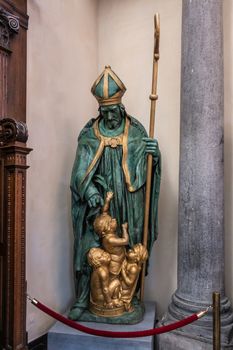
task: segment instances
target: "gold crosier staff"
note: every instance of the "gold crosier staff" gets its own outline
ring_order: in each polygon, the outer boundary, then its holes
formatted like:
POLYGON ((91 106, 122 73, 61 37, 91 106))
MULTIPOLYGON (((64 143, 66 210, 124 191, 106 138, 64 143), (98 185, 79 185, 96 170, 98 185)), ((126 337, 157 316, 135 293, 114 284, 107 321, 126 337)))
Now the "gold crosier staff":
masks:
MULTIPOLYGON (((157 91, 158 62, 159 58, 159 49, 160 27, 160 18, 157 12, 154 17, 154 42, 153 63, 152 86, 152 91, 150 97, 151 102, 150 117, 150 122, 149 137, 152 138, 154 137, 155 118, 156 102, 158 98, 157 91)), ((143 245, 147 248, 148 234, 149 217, 150 205, 151 183, 152 173, 152 168, 153 156, 149 153, 147 161, 147 169, 146 190, 146 194, 145 207, 144 218, 143 241, 143 245)), ((145 272, 146 265, 144 262, 141 275, 140 298, 142 301, 144 297, 145 272)))

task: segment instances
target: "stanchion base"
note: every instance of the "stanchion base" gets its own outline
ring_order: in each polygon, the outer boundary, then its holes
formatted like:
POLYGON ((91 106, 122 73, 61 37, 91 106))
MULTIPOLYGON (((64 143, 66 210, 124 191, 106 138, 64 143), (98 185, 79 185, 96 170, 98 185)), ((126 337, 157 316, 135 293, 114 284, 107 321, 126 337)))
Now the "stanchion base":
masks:
MULTIPOLYGON (((131 349, 140 350, 154 350, 154 337, 150 336, 150 337, 123 339, 98 337, 86 334, 75 330, 58 322, 48 331, 48 350, 94 350, 92 349, 99 350, 133 350, 131 349)), ((115 331, 137 331, 154 328, 156 317, 156 306, 155 302, 147 302, 145 305, 145 313, 143 321, 135 325, 116 325, 87 322, 78 322, 92 328, 115 331)))

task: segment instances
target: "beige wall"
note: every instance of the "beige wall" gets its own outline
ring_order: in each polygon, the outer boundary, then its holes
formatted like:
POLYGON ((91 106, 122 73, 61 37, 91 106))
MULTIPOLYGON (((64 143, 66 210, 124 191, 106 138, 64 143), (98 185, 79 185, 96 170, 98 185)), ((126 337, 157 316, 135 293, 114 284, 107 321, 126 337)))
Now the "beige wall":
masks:
MULTIPOLYGON (((30 27, 28 34, 28 104, 27 117, 30 136, 28 146, 35 148, 29 159, 30 167, 28 174, 27 249, 27 276, 29 293, 61 312, 67 308, 73 297, 72 256, 72 237, 70 215, 69 179, 76 146, 77 135, 86 121, 96 114, 97 105, 90 93, 91 84, 106 64, 110 64, 123 81, 128 89, 123 100, 128 112, 140 120, 148 130, 150 105, 148 97, 151 87, 152 54, 153 46, 153 15, 157 10, 161 16, 161 58, 159 62, 158 94, 159 98, 156 116, 156 137, 159 141, 163 159, 163 169, 159 213, 159 238, 154 248, 150 266, 150 274, 146 282, 146 299, 157 300, 159 315, 166 311, 171 295, 176 290, 178 183, 179 143, 181 23, 181 0, 53 0, 47 1, 29 0, 30 27)), ((232 0, 224 0, 225 60, 225 161, 226 205, 226 283, 228 296, 233 300, 232 256, 233 244, 232 221, 232 139, 233 135, 232 114, 232 84, 233 80, 232 63, 233 50, 232 39, 233 8, 232 0)), ((29 305, 27 321, 30 341, 47 331, 53 321, 29 305)))
MULTIPOLYGON (((70 216, 70 197, 69 184, 72 165, 74 159, 77 140, 77 134, 90 117, 95 113, 95 103, 89 92, 91 85, 97 74, 97 13, 96 2, 91 0, 52 0, 46 1, 28 0, 28 11, 30 18, 28 37, 28 92, 27 119, 30 136, 28 145, 34 149, 29 158, 30 168, 28 172, 27 213, 27 270, 28 292, 37 297, 60 312, 64 312, 73 298, 72 267, 72 234, 70 216)), ((29 335, 29 340, 33 339, 46 332, 53 321, 32 306, 28 304, 27 323, 29 335)))

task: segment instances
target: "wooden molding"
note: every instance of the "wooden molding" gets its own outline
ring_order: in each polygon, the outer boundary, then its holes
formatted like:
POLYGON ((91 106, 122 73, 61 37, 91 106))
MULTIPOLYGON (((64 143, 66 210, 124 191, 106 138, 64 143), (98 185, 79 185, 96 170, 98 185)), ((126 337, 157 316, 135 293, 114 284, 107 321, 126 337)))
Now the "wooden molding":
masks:
POLYGON ((17 33, 18 33, 20 25, 19 18, 19 17, 7 11, 1 6, 0 7, 0 16, 1 20, 5 20, 8 26, 10 31, 17 33))
POLYGON ((18 121, 12 118, 5 118, 1 120, 0 121, 0 145, 3 146, 10 143, 10 142, 14 142, 18 141, 24 143, 26 143, 28 138, 28 132, 26 124, 24 122, 18 121))
POLYGON ((27 350, 26 327, 26 288, 25 265, 25 237, 26 183, 27 155, 31 150, 26 145, 28 135, 26 123, 26 53, 28 18, 27 13, 27 0, 0 0, 0 125, 0 349, 27 350), (7 118, 11 115, 15 118, 7 118))
POLYGON ((26 12, 27 10, 27 1, 25 0, 0 0, 0 6, 4 8, 4 10, 17 17, 18 17, 19 21, 19 26, 26 29, 28 28, 28 18, 29 18, 26 12))
POLYGON ((26 33, 28 18, 26 12, 26 0, 17 0, 13 2, 6 0, 0 0, 0 126, 0 222, 0 331, 1 335, 0 342, 0 348, 13 350, 26 349, 26 290, 25 267, 25 205, 26 183, 26 156, 31 150, 26 145, 28 134, 25 122, 26 116, 26 33), (15 119, 5 117, 9 114, 14 115, 15 119), (20 9, 16 8, 19 4, 20 9))
POLYGON ((20 25, 19 18, 19 17, 11 13, 6 10, 1 6, 0 7, 0 47, 3 49, 11 51, 10 50, 10 37, 11 35, 19 32, 20 25))
POLYGON ((26 46, 27 38, 28 16, 26 12, 27 4, 27 0, 16 0, 12 1, 8 0, 0 0, 0 92, 1 90, 0 99, 0 119, 10 116, 20 121, 26 122, 26 46))
MULTIPOLYGON (((26 197, 26 169, 28 168, 26 158, 31 149, 27 148, 25 143, 14 141, 15 142, 5 143, 0 149, 0 156, 2 164, 3 175, 2 184, 0 191, 3 208, 3 222, 1 235, 2 239, 1 244, 3 248, 3 277, 2 308, 3 312, 2 316, 3 324, 3 347, 7 349, 26 349, 26 287, 25 264, 25 215, 26 205, 25 201, 26 197)), ((15 126, 15 119, 11 122, 15 126)), ((0 124, 4 123, 4 119, 0 124)), ((9 117, 7 121, 9 124, 9 117)))

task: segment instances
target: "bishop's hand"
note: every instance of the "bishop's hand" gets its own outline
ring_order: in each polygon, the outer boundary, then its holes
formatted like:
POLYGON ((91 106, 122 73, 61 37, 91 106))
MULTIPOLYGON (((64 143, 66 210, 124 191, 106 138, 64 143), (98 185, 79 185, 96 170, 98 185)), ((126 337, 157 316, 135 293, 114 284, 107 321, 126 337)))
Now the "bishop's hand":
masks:
POLYGON ((88 204, 90 208, 99 206, 103 206, 104 202, 102 198, 99 194, 95 194, 91 196, 88 200, 88 204))
POLYGON ((146 148, 145 150, 146 154, 150 154, 152 155, 154 159, 158 158, 160 154, 158 143, 159 142, 155 139, 147 137, 145 137, 142 139, 146 144, 146 148))

